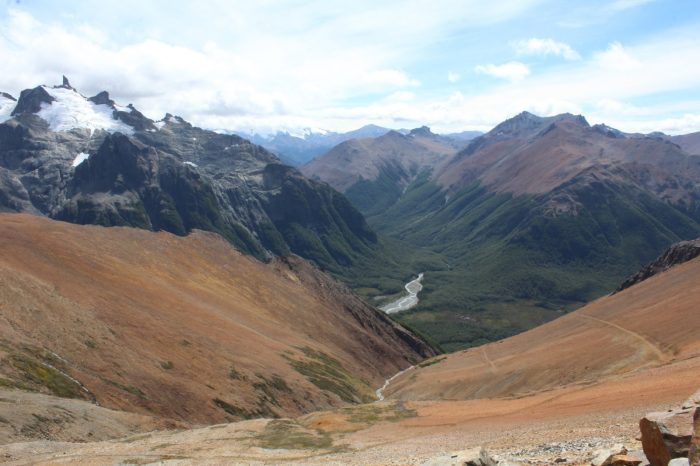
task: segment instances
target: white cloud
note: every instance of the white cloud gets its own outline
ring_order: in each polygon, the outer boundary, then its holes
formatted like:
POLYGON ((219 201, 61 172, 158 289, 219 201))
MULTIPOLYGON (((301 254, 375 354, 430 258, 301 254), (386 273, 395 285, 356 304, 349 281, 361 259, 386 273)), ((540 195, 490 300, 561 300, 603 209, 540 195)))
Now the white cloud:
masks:
POLYGON ((511 44, 515 51, 520 55, 539 55, 543 56, 550 55, 560 56, 568 60, 577 60, 581 58, 580 54, 569 45, 565 43, 556 41, 550 38, 545 39, 539 38, 531 38, 527 40, 516 41, 511 44))
POLYGON ((490 64, 482 65, 476 65, 475 72, 513 81, 518 81, 530 74, 530 70, 528 66, 523 63, 515 61, 513 61, 499 65, 490 64))
POLYGON ((616 0, 607 5, 607 7, 610 10, 616 12, 638 7, 655 1, 656 0, 616 0))
POLYGON ((618 42, 612 42, 605 51, 595 54, 594 60, 597 62, 600 67, 609 69, 624 70, 630 71, 641 67, 641 62, 631 54, 618 42))
POLYGON ((450 83, 454 83, 458 82, 461 78, 461 75, 455 72, 449 71, 447 75, 447 79, 450 83))
MULTIPOLYGON (((430 8, 431 1, 389 1, 375 7, 372 2, 360 0, 350 6, 316 0, 305 2, 247 2, 232 9, 222 0, 218 8, 194 8, 176 17, 189 19, 205 10, 218 12, 210 29, 222 27, 230 41, 208 35, 192 38, 199 29, 187 27, 140 34, 120 24, 122 35, 110 35, 110 29, 97 22, 77 27, 39 20, 16 9, 0 20, 0 55, 5 73, 0 73, 0 89, 17 95, 21 89, 42 83, 53 84, 65 73, 76 87, 88 96, 106 88, 120 104, 132 103, 150 117, 160 118, 166 111, 180 115, 198 125, 211 128, 269 131, 310 127, 349 130, 370 122, 396 128, 426 124, 440 131, 472 129, 487 130, 504 119, 525 110, 544 115, 566 112, 584 113, 591 122, 604 122, 626 131, 690 132, 699 130, 697 119, 699 103, 700 62, 688 58, 700 56, 700 41, 696 27, 664 31, 636 42, 613 43, 596 53, 539 69, 531 75, 529 66, 518 61, 501 63, 509 58, 474 59, 494 62, 476 67, 475 72, 502 79, 476 79, 470 72, 459 76, 459 91, 445 83, 445 71, 436 73, 438 85, 431 87, 429 73, 414 73, 431 44, 442 46, 448 38, 470 25, 490 26, 494 22, 514 18, 539 0, 494 2, 482 9, 478 0, 445 0, 445 8, 430 8), (639 98, 671 95, 673 106, 644 105, 639 98), (271 14, 280 9, 286 14, 271 14)), ((567 50, 551 39, 531 44, 531 39, 523 42, 527 53, 558 54, 566 59, 567 50)), ((122 0, 118 8, 140 8, 134 0, 122 0)), ((117 21, 103 12, 103 21, 117 21)))
MULTIPOLYGON (((55 15, 42 22, 18 7, 10 7, 4 17, 0 16, 0 56, 6 73, 0 73, 0 88, 13 94, 41 83, 55 84, 64 73, 82 93, 90 95, 107 89, 120 104, 132 103, 150 117, 159 118, 166 112, 178 114, 196 124, 207 127, 228 128, 302 124, 306 126, 324 125, 314 120, 326 110, 356 99, 364 101, 422 86, 420 81, 406 70, 414 55, 443 38, 445 33, 470 25, 489 25, 512 18, 543 0, 508 0, 483 8, 478 0, 445 0, 444 8, 433 8, 430 0, 390 0, 381 4, 364 0, 349 5, 313 0, 301 4, 294 0, 242 3, 233 8, 225 0, 208 0, 206 8, 181 3, 178 15, 163 15, 159 9, 135 0, 101 4, 99 11, 86 7, 80 17, 92 18, 94 22, 62 23, 68 16, 55 15)), ((86 2, 76 0, 76 12, 86 2)))

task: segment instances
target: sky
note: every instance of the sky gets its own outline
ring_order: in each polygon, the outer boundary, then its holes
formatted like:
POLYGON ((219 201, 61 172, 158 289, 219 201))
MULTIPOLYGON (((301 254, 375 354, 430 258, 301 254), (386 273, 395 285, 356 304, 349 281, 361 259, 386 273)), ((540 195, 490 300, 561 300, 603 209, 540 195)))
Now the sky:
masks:
POLYGON ((369 1, 233 0, 169 1, 0 0, 0 89, 17 97, 21 90, 41 84, 60 84, 62 74, 68 76, 72 85, 87 97, 105 89, 121 105, 131 104, 155 120, 170 111, 203 128, 266 133, 307 128, 340 131, 351 130, 370 123, 398 129, 426 125, 440 133, 487 129, 525 110, 543 116, 567 112, 584 115, 591 124, 604 123, 627 132, 662 131, 671 135, 700 131, 700 0, 431 0, 369 1))

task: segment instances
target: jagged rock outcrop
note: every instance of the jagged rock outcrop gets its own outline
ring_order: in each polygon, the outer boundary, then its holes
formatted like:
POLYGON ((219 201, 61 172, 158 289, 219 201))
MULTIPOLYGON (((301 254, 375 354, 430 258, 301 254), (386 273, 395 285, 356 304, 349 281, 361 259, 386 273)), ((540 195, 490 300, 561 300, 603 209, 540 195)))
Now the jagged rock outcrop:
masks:
POLYGON ((658 258, 627 279, 617 288, 615 292, 621 291, 643 281, 676 265, 678 265, 700 256, 700 239, 684 241, 674 244, 658 258))
POLYGON ((12 116, 20 115, 26 113, 35 113, 39 111, 44 103, 49 104, 56 99, 50 95, 42 85, 33 89, 26 89, 21 92, 20 97, 16 106, 12 113, 12 116))
POLYGON ((700 408, 696 408, 694 412, 693 420, 694 426, 694 431, 693 436, 691 441, 691 445, 689 453, 689 460, 691 464, 696 465, 700 464, 700 408))
POLYGON ((688 458, 693 434, 693 418, 696 408, 681 408, 666 412, 650 413, 640 420, 640 427, 643 450, 651 466, 667 466, 673 458, 688 458))
POLYGON ((131 105, 124 107, 115 104, 106 91, 89 98, 82 96, 64 79, 63 84, 55 87, 40 86, 23 92, 9 120, 0 123, 0 210, 35 213, 70 222, 128 226, 167 231, 181 235, 197 229, 217 232, 243 251, 262 259, 293 253, 312 260, 326 270, 338 271, 360 259, 376 256, 379 246, 376 236, 359 213, 345 198, 324 184, 306 179, 297 170, 282 165, 275 155, 235 135, 223 135, 195 127, 181 118, 169 114, 159 123, 149 119, 131 105))

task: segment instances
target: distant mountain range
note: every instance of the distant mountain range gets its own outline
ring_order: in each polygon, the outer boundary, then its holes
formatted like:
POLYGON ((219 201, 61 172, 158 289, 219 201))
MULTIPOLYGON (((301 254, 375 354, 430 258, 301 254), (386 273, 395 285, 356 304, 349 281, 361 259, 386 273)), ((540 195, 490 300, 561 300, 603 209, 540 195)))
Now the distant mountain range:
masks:
POLYGON ((328 271, 343 272, 359 260, 372 261, 383 255, 376 235, 346 198, 325 184, 309 180, 265 149, 235 135, 224 135, 194 127, 179 117, 168 114, 160 122, 149 119, 132 106, 119 106, 104 91, 90 98, 83 97, 65 78, 61 86, 40 86, 22 91, 18 100, 4 93, 0 99, 0 210, 28 212, 75 223, 111 226, 119 225, 166 231, 182 235, 196 229, 217 232, 242 251, 262 259, 294 253, 311 260, 328 271))
MULTIPOLYGON (((325 153, 335 146, 347 140, 378 137, 394 130, 370 124, 355 130, 343 133, 308 129, 292 134, 288 132, 279 132, 269 135, 263 135, 252 133, 238 132, 234 133, 264 147, 277 155, 286 163, 293 166, 300 166, 325 153)), ((465 131, 460 133, 453 133, 445 136, 456 141, 467 141, 483 133, 476 131, 465 131)), ((395 131, 403 134, 408 134, 410 130, 401 129, 395 131)))
POLYGON ((339 191, 345 193, 351 201, 367 215, 379 213, 397 201, 406 188, 427 170, 429 171, 445 162, 460 149, 466 145, 465 141, 434 134, 426 127, 420 127, 405 134, 395 131, 390 131, 379 137, 351 139, 338 145, 325 154, 311 161, 300 169, 306 176, 326 182, 339 191))
MULTIPOLYGON (((397 317, 450 350, 497 339, 527 329, 613 290, 618 283, 676 241, 700 237, 700 159, 697 135, 629 134, 604 125, 589 125, 584 117, 567 114, 543 118, 525 112, 468 141, 435 134, 425 127, 399 133, 371 126, 341 136, 346 139, 298 170, 283 164, 273 153, 240 137, 199 129, 173 114, 155 122, 130 105, 120 106, 105 91, 86 99, 65 80, 61 86, 41 86, 23 91, 18 99, 2 93, 0 101, 0 210, 37 214, 74 223, 125 226, 167 231, 180 235, 199 229, 218 233, 242 251, 261 259, 296 254, 341 277, 367 299, 396 294, 412 273, 425 272, 419 307, 397 317)), ((331 140, 339 134, 309 135, 303 141, 331 140)))
POLYGON ((305 175, 326 181, 345 194, 368 218, 370 225, 386 237, 404 245, 397 247, 413 260, 415 272, 426 272, 420 306, 397 317, 436 339, 448 350, 507 336, 543 322, 614 289, 618 283, 675 241, 698 237, 700 231, 700 156, 694 156, 697 135, 679 136, 628 134, 604 125, 590 126, 584 117, 567 114, 543 118, 524 112, 471 141, 462 151, 450 150, 432 139, 434 145, 427 149, 420 139, 394 133, 370 140, 347 141, 302 168, 305 175))

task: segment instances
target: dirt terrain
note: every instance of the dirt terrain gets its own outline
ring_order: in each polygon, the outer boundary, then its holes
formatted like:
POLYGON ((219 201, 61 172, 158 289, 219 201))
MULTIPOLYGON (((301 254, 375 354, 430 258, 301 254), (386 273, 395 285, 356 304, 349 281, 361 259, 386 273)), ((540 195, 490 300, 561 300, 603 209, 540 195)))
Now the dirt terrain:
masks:
MULTIPOLYGON (((105 407, 154 417, 173 426, 182 424, 199 425, 257 417, 293 416, 320 409, 376 399, 373 391, 389 376, 435 352, 423 342, 351 294, 345 287, 300 259, 277 260, 267 265, 241 254, 216 234, 197 232, 185 237, 133 229, 74 225, 29 215, 1 214, 0 223, 0 386, 82 400, 105 407)), ((59 439, 50 429, 43 438, 59 439)))
POLYGON ((500 342, 425 361, 392 382, 386 391, 387 401, 317 412, 293 419, 254 420, 183 431, 159 431, 111 441, 82 444, 50 442, 15 443, 0 448, 0 456, 10 464, 191 464, 416 464, 460 450, 482 445, 499 458, 542 465, 565 459, 567 464, 589 464, 597 449, 621 443, 630 449, 640 449, 638 421, 646 412, 676 405, 700 387, 700 341, 697 305, 700 300, 700 259, 695 259, 657 275, 612 296, 608 296, 540 328, 500 342))
MULTIPOLYGON (((640 372, 645 369, 687 361, 694 364, 700 354, 700 314, 696 311, 700 299, 700 260, 694 259, 611 296, 601 298, 580 309, 544 325, 511 338, 446 356, 420 364, 418 370, 411 371, 396 379, 384 392, 385 397, 406 400, 446 400, 522 396, 535 392, 570 385, 591 385, 607 379, 640 372)), ((700 375, 696 376, 695 384, 700 385, 700 375)))

